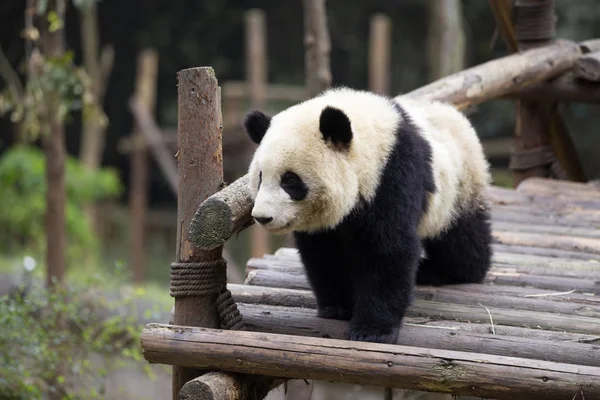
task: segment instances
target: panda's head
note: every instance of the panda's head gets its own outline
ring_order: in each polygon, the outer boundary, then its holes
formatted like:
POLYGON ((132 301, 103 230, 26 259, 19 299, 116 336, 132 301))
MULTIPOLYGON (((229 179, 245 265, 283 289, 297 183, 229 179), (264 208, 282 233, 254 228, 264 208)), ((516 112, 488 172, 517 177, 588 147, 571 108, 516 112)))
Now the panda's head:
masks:
POLYGON ((249 173, 250 190, 254 201, 252 216, 262 227, 275 234, 283 234, 293 231, 318 231, 336 226, 355 206, 359 194, 357 173, 352 166, 353 129, 350 118, 342 110, 321 101, 309 101, 289 108, 271 118, 260 111, 250 112, 245 118, 243 125, 251 140, 259 145, 250 164, 249 173))

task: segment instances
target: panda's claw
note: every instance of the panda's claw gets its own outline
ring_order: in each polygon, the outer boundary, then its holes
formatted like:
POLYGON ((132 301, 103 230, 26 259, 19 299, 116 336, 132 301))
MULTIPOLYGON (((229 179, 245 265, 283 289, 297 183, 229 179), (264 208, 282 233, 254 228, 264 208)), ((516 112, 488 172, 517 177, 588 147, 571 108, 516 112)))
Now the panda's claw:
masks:
POLYGON ((347 340, 378 343, 395 344, 397 341, 399 334, 399 328, 370 327, 363 327, 357 326, 355 327, 351 327, 347 335, 347 340))
POLYGON ((318 317, 328 319, 345 320, 349 320, 352 316, 352 312, 344 307, 337 305, 333 305, 329 306, 322 306, 318 307, 317 313, 318 317))

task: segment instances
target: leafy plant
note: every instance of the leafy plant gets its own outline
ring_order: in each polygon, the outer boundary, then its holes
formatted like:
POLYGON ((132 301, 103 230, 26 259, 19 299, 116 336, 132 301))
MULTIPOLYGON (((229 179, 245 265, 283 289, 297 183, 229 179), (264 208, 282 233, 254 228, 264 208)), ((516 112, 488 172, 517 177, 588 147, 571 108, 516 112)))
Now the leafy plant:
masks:
MULTIPOLYGON (((0 232, 0 252, 13 253, 28 250, 38 255, 44 252, 44 220, 46 205, 45 195, 46 189, 44 153, 35 146, 19 145, 11 148, 0 157, 0 224, 3 228, 0 232)), ((121 193, 122 185, 117 174, 112 169, 104 169, 93 171, 86 168, 76 158, 68 157, 66 167, 66 190, 67 194, 66 215, 68 244, 67 253, 69 262, 83 262, 86 256, 94 255, 98 248, 98 243, 83 213, 83 205, 117 196, 121 193)))
POLYGON ((102 292, 103 281, 99 278, 94 282, 72 284, 67 288, 59 286, 47 291, 43 286, 25 288, 13 294, 0 297, 0 399, 15 400, 25 399, 32 400, 43 399, 48 397, 69 400, 102 398, 107 374, 121 366, 123 361, 132 360, 139 361, 142 357, 139 345, 139 333, 143 327, 136 321, 136 292, 132 292, 124 298, 120 296, 111 303, 102 292))

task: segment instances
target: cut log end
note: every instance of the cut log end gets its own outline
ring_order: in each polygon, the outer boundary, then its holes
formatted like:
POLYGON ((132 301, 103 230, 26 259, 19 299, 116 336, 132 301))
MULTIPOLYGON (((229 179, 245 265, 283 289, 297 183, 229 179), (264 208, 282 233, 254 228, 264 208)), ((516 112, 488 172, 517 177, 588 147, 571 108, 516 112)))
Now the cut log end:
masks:
POLYGON ((179 394, 179 400, 226 400, 224 399, 238 400, 242 398, 241 395, 242 390, 240 385, 234 377, 228 374, 210 372, 187 382, 182 388, 179 394))
POLYGON ((230 208, 225 202, 218 198, 209 198, 200 206, 193 219, 190 230, 190 236, 193 243, 203 250, 210 250, 222 245, 233 233, 234 226, 232 212, 230 208))

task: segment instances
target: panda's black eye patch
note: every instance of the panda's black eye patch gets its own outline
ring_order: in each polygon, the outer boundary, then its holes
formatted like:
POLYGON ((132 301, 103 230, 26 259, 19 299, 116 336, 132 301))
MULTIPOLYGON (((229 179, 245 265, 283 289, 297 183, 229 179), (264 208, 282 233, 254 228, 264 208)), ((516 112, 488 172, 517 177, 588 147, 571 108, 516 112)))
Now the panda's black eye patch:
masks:
POLYGON ((293 200, 303 200, 307 196, 308 192, 308 188, 301 178, 295 173, 290 171, 286 171, 282 176, 280 185, 293 200))

